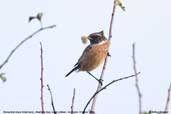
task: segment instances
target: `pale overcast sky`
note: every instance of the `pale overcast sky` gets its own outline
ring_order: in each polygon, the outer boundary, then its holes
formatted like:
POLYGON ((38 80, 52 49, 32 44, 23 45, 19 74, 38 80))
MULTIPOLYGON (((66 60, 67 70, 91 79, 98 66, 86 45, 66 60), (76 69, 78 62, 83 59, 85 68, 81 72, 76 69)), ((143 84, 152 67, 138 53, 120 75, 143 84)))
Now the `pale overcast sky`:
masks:
MULTIPOLYGON (((90 33, 104 30, 106 36, 108 36, 109 23, 113 4, 113 0, 56 0, 0 0, 0 12, 1 16, 0 23, 0 39, 1 43, 0 48, 0 62, 1 64, 13 48, 22 40, 40 27, 37 21, 28 22, 28 17, 32 15, 36 15, 37 12, 43 12, 43 25, 46 26, 56 24, 56 28, 44 31, 37 35, 27 42, 20 48, 16 52, 4 68, 0 70, 0 73, 5 71, 7 79, 6 83, 0 82, 0 114, 4 111, 35 111, 40 110, 40 47, 39 42, 42 41, 44 52, 44 71, 45 85, 49 84, 53 93, 55 106, 57 111, 69 111, 70 109, 73 91, 74 87, 76 89, 75 104, 74 109, 77 111, 81 111, 89 99, 95 91, 97 87, 97 82, 84 72, 74 73, 68 78, 64 77, 67 72, 72 69, 74 64, 76 63, 82 52, 87 45, 81 44, 81 36, 90 34, 90 33)), ((112 57, 109 59, 104 79, 104 85, 115 79, 133 74, 132 57, 132 43, 136 42, 136 53, 137 67, 141 74, 139 77, 140 86, 143 96, 143 110, 146 111, 152 110, 157 111, 161 111, 164 109, 166 100, 168 86, 171 80, 171 33, 171 6, 170 8, 171 1, 167 0, 129 0, 131 1, 122 0, 123 3, 127 10, 124 12, 119 8, 117 8, 113 27, 113 36, 110 51, 112 57)), ((110 86, 99 95, 96 107, 96 114, 112 114, 116 113, 123 114, 138 114, 138 99, 135 87, 135 81, 133 77, 132 79, 124 80, 110 86)), ((49 92, 45 86, 44 93, 45 109, 48 111, 52 111, 49 92)), ((101 67, 91 72, 98 77, 101 72, 101 67)))

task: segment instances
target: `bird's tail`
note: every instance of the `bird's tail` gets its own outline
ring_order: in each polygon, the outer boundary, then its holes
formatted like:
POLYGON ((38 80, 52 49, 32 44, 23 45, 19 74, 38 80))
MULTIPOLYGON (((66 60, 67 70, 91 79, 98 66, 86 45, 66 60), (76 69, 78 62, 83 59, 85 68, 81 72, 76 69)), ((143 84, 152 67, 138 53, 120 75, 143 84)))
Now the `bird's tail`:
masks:
POLYGON ((78 65, 74 67, 70 72, 65 75, 65 77, 68 77, 71 73, 79 68, 79 65, 78 65))

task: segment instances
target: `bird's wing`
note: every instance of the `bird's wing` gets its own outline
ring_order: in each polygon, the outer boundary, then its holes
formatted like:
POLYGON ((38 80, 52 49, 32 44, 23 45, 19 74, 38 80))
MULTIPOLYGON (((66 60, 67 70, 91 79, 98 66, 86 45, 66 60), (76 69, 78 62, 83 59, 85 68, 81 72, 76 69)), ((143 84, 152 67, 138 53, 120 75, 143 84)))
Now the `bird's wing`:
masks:
POLYGON ((83 52, 78 61, 74 66, 76 66, 80 64, 80 62, 83 58, 84 57, 85 57, 88 52, 89 54, 89 51, 91 51, 92 46, 90 45, 86 47, 83 52))

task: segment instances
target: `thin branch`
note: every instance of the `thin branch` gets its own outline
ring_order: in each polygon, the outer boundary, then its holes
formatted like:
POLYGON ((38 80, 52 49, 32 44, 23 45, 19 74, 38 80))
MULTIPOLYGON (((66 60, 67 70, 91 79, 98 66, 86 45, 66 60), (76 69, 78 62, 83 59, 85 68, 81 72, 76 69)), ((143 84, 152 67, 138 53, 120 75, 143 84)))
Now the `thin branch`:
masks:
POLYGON ((45 112, 44 109, 44 105, 43 92, 44 85, 43 82, 43 69, 44 71, 43 64, 43 50, 41 42, 40 41, 40 45, 41 49, 40 47, 41 55, 40 54, 41 62, 41 79, 40 77, 41 83, 41 98, 40 96, 41 102, 41 108, 42 114, 46 113, 45 112))
POLYGON ((171 83, 170 81, 170 85, 168 89, 168 93, 166 103, 164 112, 168 113, 169 114, 169 106, 171 93, 171 83))
POLYGON ((49 26, 43 27, 37 30, 27 37, 23 39, 25 40, 22 40, 9 54, 5 60, 0 66, 0 70, 1 69, 7 64, 9 60, 17 49, 23 45, 26 41, 30 39, 35 35, 40 32, 44 30, 49 29, 56 27, 56 25, 53 25, 49 26))
MULTIPOLYGON (((135 85, 137 92, 138 96, 138 100, 139 102, 138 101, 139 105, 139 114, 142 114, 142 95, 140 90, 138 77, 136 74, 135 79, 135 85)), ((135 55, 135 43, 133 43, 132 46, 132 53, 133 67, 134 73, 137 74, 136 62, 135 55)))
POLYGON ((53 96, 49 85, 47 83, 47 87, 51 96, 51 104, 53 109, 53 113, 56 114, 58 113, 56 112, 53 100, 53 96))
MULTIPOLYGON (((114 84, 116 82, 127 79, 132 77, 137 76, 141 73, 139 72, 136 74, 132 75, 121 78, 114 80, 109 83, 102 88, 95 92, 88 102, 87 103, 84 109, 82 114, 85 114, 85 111, 89 104, 90 104, 91 100, 95 98, 97 94, 100 94, 98 93, 103 92, 101 91, 105 89, 112 84, 114 84)), ((92 114, 94 111, 91 111, 92 114)))
POLYGON ((117 0, 115 0, 113 6, 111 17, 109 31, 109 37, 108 35, 109 39, 110 41, 112 37, 112 31, 114 19, 115 11, 117 4, 116 5, 117 0))
MULTIPOLYGON (((110 22, 109 33, 109 39, 108 37, 109 43, 112 37, 112 27, 114 19, 115 11, 117 4, 116 5, 116 0, 115 0, 113 6, 111 18, 110 22)), ((104 74, 104 72, 106 68, 108 57, 109 56, 106 56, 103 67, 100 77, 100 80, 103 80, 104 74)), ((91 107, 90 112, 94 112, 95 108, 96 100, 97 100, 97 96, 93 97, 95 99, 93 99, 91 107)), ((96 92, 100 90, 101 89, 101 85, 99 82, 96 92)))
POLYGON ((71 109, 71 114, 74 114, 74 109, 73 111, 74 107, 75 95, 75 89, 74 87, 72 100, 71 109))

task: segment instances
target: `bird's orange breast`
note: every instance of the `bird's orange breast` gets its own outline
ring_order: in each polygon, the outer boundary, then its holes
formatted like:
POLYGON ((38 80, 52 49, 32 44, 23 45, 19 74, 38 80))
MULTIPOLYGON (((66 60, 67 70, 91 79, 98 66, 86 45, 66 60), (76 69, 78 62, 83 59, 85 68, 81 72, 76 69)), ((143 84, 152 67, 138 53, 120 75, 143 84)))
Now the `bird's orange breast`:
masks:
POLYGON ((98 44, 89 45, 84 51, 78 62, 80 65, 80 69, 78 70, 83 71, 89 71, 93 70, 99 66, 104 60, 107 55, 109 46, 109 42, 110 41, 107 40, 103 41, 98 44))

